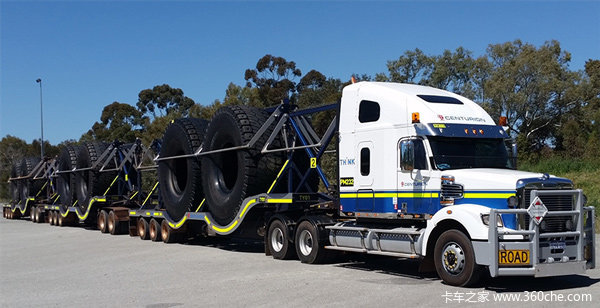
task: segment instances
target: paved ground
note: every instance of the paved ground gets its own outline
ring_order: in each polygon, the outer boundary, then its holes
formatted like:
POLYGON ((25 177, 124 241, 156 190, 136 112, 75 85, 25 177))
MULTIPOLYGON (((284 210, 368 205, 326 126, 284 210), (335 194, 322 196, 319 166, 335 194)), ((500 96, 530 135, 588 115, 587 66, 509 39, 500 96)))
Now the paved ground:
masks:
POLYGON ((212 306, 225 307, 238 306, 305 307, 309 306, 388 307, 482 305, 476 301, 489 299, 485 304, 506 307, 507 303, 493 297, 504 294, 520 294, 523 300, 529 294, 529 302, 542 306, 571 306, 592 307, 600 302, 600 269, 589 271, 587 276, 571 276, 544 279, 510 278, 487 280, 479 287, 468 289, 447 286, 435 277, 417 273, 415 262, 376 257, 351 256, 340 259, 340 263, 324 265, 306 265, 296 261, 279 261, 263 255, 261 243, 247 243, 240 240, 209 239, 185 244, 167 244, 145 241, 125 235, 113 236, 77 227, 58 227, 21 220, 0 219, 0 306, 6 307, 41 306, 107 307, 124 306, 144 307, 212 306), (579 302, 557 302, 557 295, 592 294, 594 304, 579 302), (552 303, 538 301, 538 295, 555 298, 552 303), (542 291, 545 293, 528 293, 533 291, 542 291))

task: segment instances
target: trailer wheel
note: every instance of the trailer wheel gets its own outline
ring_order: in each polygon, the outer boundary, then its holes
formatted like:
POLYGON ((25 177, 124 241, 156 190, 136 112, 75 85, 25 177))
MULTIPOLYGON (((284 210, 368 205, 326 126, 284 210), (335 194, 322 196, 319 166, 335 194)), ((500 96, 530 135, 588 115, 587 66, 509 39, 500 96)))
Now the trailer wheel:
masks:
POLYGON ((62 227, 66 226, 68 222, 67 223, 67 218, 62 216, 58 211, 55 211, 56 222, 55 222, 58 226, 62 227))
POLYGON ((161 237, 164 243, 172 243, 181 242, 183 234, 183 233, 170 227, 167 221, 163 220, 161 223, 161 237))
POLYGON ((290 238, 288 229, 284 223, 281 220, 277 219, 270 224, 268 232, 267 243, 269 246, 270 251, 274 259, 278 259, 283 260, 291 259, 295 257, 296 253, 294 245, 290 242, 290 238))
POLYGON ((117 235, 123 233, 123 222, 119 221, 114 211, 110 211, 108 215, 108 232, 112 235, 117 235))
POLYGON ((297 255, 302 263, 316 264, 325 262, 333 255, 324 248, 325 244, 319 235, 318 231, 314 224, 309 221, 303 221, 297 226, 295 237, 295 243, 297 255))
MULTIPOLYGON (((243 201, 246 197, 267 191, 275 178, 284 161, 284 153, 261 154, 260 151, 267 140, 274 125, 264 132, 252 148, 228 151, 202 156, 202 185, 208 210, 219 224, 226 225, 230 223, 238 212, 243 201)), ((203 150, 210 151, 241 146, 248 144, 266 121, 269 115, 262 110, 246 106, 226 106, 217 111, 207 128, 203 150)))
POLYGON ((146 240, 150 239, 149 232, 149 228, 147 220, 142 217, 139 217, 137 223, 137 231, 139 236, 141 240, 146 240))
MULTIPOLYGON (((76 197, 75 194, 75 179, 76 175, 72 173, 58 173, 56 181, 60 202, 59 206, 62 212, 67 211, 68 207, 72 205, 76 197)), ((77 160, 81 147, 77 145, 66 145, 61 150, 58 160, 58 171, 69 171, 75 168, 77 164, 77 160)))
POLYGON ((108 218, 108 214, 105 210, 101 210, 98 215, 97 222, 97 226, 101 233, 108 233, 109 231, 108 226, 107 228, 108 222, 107 224, 108 218))
POLYGON ((153 217, 150 221, 149 226, 149 235, 151 240, 155 242, 161 241, 162 240, 161 235, 161 229, 160 225, 157 220, 156 221, 153 217))
POLYGON ((37 223, 41 223, 45 222, 44 211, 41 207, 36 207, 34 214, 35 218, 35 222, 37 223))
MULTIPOLYGON (((199 158, 195 157, 188 157, 186 158, 171 159, 159 161, 158 168, 159 191, 167 212, 172 219, 176 220, 180 220, 186 212, 192 211, 192 208, 198 206, 204 197, 200 180, 201 175, 200 170, 201 167, 199 158)), ((208 124, 206 120, 194 118, 182 118, 173 121, 167 128, 163 136, 163 143, 161 146, 160 157, 169 157, 194 154, 201 145, 204 139, 204 132, 208 124)))
POLYGON ((477 282, 481 276, 482 268, 475 263, 475 257, 472 245, 468 237, 462 232, 458 230, 448 230, 441 234, 435 245, 434 254, 434 261, 437 273, 444 282, 450 285, 457 286, 468 286, 477 282))

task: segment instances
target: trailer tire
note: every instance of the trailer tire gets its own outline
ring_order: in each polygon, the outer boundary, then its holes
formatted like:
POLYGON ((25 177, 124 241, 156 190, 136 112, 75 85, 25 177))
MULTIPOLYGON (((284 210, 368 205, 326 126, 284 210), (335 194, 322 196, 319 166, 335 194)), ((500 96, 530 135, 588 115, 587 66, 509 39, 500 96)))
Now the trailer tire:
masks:
MULTIPOLYGON (((59 173, 56 180, 57 186, 57 191, 59 195, 60 202, 59 206, 62 212, 66 211, 73 203, 76 198, 75 191, 75 174, 71 173, 59 173)), ((79 153, 81 150, 81 146, 75 145, 67 145, 62 148, 58 158, 58 171, 70 171, 76 167, 79 153)))
MULTIPOLYGON (((274 126, 273 124, 258 140, 252 148, 232 151, 228 151, 202 156, 202 185, 208 210, 219 224, 226 225, 230 223, 238 212, 242 203, 246 197, 267 191, 275 178, 284 161, 284 152, 273 153, 264 155, 259 152, 266 142, 274 126)), ((227 106, 219 109, 211 120, 206 133, 203 151, 209 151, 240 146, 248 144, 262 126, 269 116, 265 111, 247 106, 227 106)))
POLYGON ((467 286, 475 284, 481 276, 482 271, 482 267, 475 263, 475 254, 470 239, 462 232, 458 230, 448 230, 441 234, 435 244, 434 253, 434 261, 437 273, 444 282, 450 285, 457 286, 467 286))
POLYGON ((160 241, 162 240, 161 233, 161 227, 157 220, 156 221, 153 217, 150 221, 149 226, 149 234, 151 241, 156 242, 160 241))
MULTIPOLYGON (((196 157, 163 160, 158 162, 158 176, 160 193, 166 210, 170 217, 175 220, 180 220, 186 212, 192 211, 193 207, 198 206, 202 200, 204 196, 201 183, 201 166, 200 159, 196 157)), ((167 128, 164 134, 159 157, 173 157, 173 156, 194 154, 203 143, 205 130, 208 125, 208 121, 196 118, 182 118, 173 121, 167 128)))
POLYGON ((166 243, 176 243, 181 242, 184 234, 183 232, 171 228, 166 220, 161 221, 161 237, 163 242, 166 243))
POLYGON ((56 211, 55 210, 56 223, 59 227, 63 227, 68 225, 68 223, 67 218, 61 215, 60 212, 56 211))
POLYGON ((281 220, 277 219, 270 224, 268 232, 267 241, 271 253, 274 259, 287 260, 292 259, 296 256, 296 252, 294 244, 290 241, 291 237, 290 238, 289 230, 285 224, 281 220))
MULTIPOLYGON (((94 170, 83 171, 77 174, 75 183, 76 193, 78 202, 78 206, 82 213, 85 213, 92 197, 97 196, 109 195, 117 190, 115 186, 109 186, 117 175, 118 171, 99 172, 99 166, 94 170)), ((103 142, 87 142, 82 146, 77 159, 77 168, 88 168, 93 166, 103 153, 108 148, 108 144, 103 142)), ((105 168, 112 169, 116 168, 114 162, 110 161, 105 168)))
POLYGON ((139 236, 141 240, 148 240, 150 239, 149 232, 149 227, 148 222, 145 218, 141 217, 139 217, 137 223, 137 231, 139 236))
POLYGON ((58 213, 55 211, 51 211, 50 214, 50 223, 51 225, 55 225, 56 226, 58 222, 58 213))
POLYGON ((100 231, 102 233, 108 233, 108 231, 109 231, 107 226, 108 224, 108 214, 105 210, 101 210, 98 215, 97 222, 97 227, 100 231))
POLYGON ((123 232, 123 222, 120 221, 114 211, 110 211, 108 215, 108 231, 111 235, 115 235, 122 234, 123 232))
POLYGON ((45 222, 44 211, 41 207, 36 207, 35 210, 34 214, 35 218, 35 222, 38 223, 43 223, 45 222))

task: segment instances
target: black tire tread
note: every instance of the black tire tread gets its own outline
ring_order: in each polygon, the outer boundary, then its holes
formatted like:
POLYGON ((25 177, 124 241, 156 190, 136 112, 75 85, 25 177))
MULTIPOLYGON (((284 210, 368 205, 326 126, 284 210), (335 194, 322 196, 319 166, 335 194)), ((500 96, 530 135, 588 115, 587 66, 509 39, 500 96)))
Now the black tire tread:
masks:
MULTIPOLYGON (((171 191, 166 183, 168 180, 168 173, 173 171, 168 166, 166 161, 160 162, 158 170, 159 188, 165 208, 170 217, 176 220, 181 219, 185 213, 190 211, 201 202, 204 196, 201 184, 201 165, 198 157, 188 158, 188 167, 192 169, 187 171, 191 176, 191 181, 186 186, 183 196, 179 202, 174 200, 178 199, 175 192, 171 191)), ((163 139, 172 134, 178 135, 182 134, 186 142, 183 149, 185 154, 191 154, 196 152, 203 142, 205 131, 208 125, 208 121, 197 118, 181 118, 173 121, 166 129, 163 139)), ((169 153, 170 149, 164 146, 166 140, 163 140, 163 146, 160 152, 160 157, 174 156, 169 153)))

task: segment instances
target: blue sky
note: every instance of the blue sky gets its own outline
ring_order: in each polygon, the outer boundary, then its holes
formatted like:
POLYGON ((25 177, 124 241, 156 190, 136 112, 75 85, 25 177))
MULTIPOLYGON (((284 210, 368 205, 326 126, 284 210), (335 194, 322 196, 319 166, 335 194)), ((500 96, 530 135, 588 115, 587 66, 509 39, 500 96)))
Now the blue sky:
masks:
POLYGON ((314 68, 329 77, 348 79, 352 73, 373 74, 386 71, 386 61, 398 58, 404 51, 419 48, 430 54, 439 54, 444 50, 463 46, 477 55, 483 54, 488 45, 520 39, 538 46, 549 40, 558 40, 563 48, 572 53, 571 69, 582 70, 586 60, 600 58, 600 1, 539 1, 527 2, 505 1, 466 1, 462 2, 406 1, 371 2, 273 1, 252 2, 248 1, 218 2, 194 1, 119 1, 38 1, 30 2, 1 0, 0 8, 0 138, 8 134, 20 137, 30 142, 40 136, 39 86, 34 80, 43 78, 44 138, 55 144, 66 139, 77 139, 99 120, 102 108, 114 101, 135 104, 139 91, 163 83, 180 88, 197 103, 206 104, 224 97, 226 87, 231 82, 243 85, 244 70, 253 67, 258 59, 268 53, 295 61, 304 74, 314 68))

